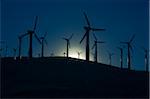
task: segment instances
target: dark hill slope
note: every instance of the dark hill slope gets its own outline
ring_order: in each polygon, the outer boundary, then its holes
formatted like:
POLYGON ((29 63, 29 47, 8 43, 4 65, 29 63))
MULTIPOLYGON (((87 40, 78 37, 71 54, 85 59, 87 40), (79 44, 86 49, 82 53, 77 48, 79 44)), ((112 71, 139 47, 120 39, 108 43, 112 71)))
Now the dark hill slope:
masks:
POLYGON ((17 60, 13 60, 12 58, 5 58, 1 59, 2 73, 2 97, 117 97, 121 97, 128 98, 126 97, 143 98, 148 98, 149 82, 148 84, 149 77, 148 73, 141 71, 129 71, 125 69, 120 69, 116 67, 110 66, 103 64, 97 64, 92 62, 88 62, 81 60, 71 58, 67 59, 62 57, 52 57, 50 58, 35 58, 31 60, 27 59, 22 59, 21 61, 17 60))

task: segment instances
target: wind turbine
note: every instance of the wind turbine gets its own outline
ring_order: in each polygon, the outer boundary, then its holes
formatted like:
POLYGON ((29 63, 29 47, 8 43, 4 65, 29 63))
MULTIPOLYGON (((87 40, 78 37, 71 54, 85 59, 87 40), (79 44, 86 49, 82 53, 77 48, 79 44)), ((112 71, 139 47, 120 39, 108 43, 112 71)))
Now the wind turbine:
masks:
POLYGON ((3 48, 0 48, 0 57, 2 57, 2 54, 3 48))
MULTIPOLYGON (((5 48, 0 48, 0 53, 0 57, 2 57, 2 52, 4 49, 5 48)), ((2 44, 6 43, 4 41, 0 41, 0 46, 1 47, 2 47, 1 43, 2 44)))
POLYGON ((148 54, 149 52, 146 48, 142 47, 143 50, 145 54, 144 57, 145 55, 145 63, 146 71, 148 71, 149 67, 148 69, 149 65, 148 62, 149 58, 148 60, 148 54))
POLYGON ((109 60, 109 64, 111 67, 112 63, 112 56, 115 54, 113 53, 108 52, 109 60))
POLYGON ((38 53, 38 57, 41 57, 40 53, 38 53))
POLYGON ((5 49, 5 57, 7 57, 7 53, 8 49, 7 43, 6 42, 5 49))
POLYGON ((50 55, 52 58, 54 55, 54 53, 52 51, 50 55))
POLYGON ((37 21, 38 17, 36 16, 34 24, 33 30, 28 30, 26 34, 23 34, 22 38, 23 37, 29 35, 29 58, 32 58, 32 54, 33 52, 32 47, 33 35, 34 35, 36 39, 37 39, 40 44, 41 44, 41 42, 37 35, 35 34, 36 24, 37 26, 37 21))
POLYGON ((47 33, 46 31, 43 37, 40 37, 42 46, 41 51, 41 57, 45 56, 44 55, 44 41, 47 46, 47 42, 45 38, 46 38, 47 33))
POLYGON ((95 54, 94 55, 95 61, 97 64, 97 55, 98 53, 97 48, 97 44, 100 43, 106 43, 103 41, 98 41, 97 38, 93 32, 94 40, 95 38, 94 44, 92 48, 92 49, 95 48, 95 54))
MULTIPOLYGON (((5 44, 5 49, 4 47, 5 53, 4 57, 8 57, 7 56, 8 47, 6 41, 0 41, 0 44, 5 44)), ((2 50, 3 50, 3 49, 2 48, 2 50)))
POLYGON ((135 34, 134 34, 129 41, 125 42, 121 42, 119 43, 126 44, 127 45, 128 53, 127 64, 128 62, 128 70, 132 69, 131 68, 131 56, 130 52, 131 54, 130 49, 133 53, 133 49, 131 44, 135 37, 135 34))
POLYGON ((22 36, 18 36, 19 42, 19 47, 18 58, 21 58, 21 48, 22 40, 22 36))
POLYGON ((63 54, 65 58, 66 54, 66 53, 64 52, 63 54))
POLYGON ((67 51, 66 49, 67 59, 69 57, 69 53, 70 41, 73 36, 73 34, 68 38, 64 38, 62 39, 66 40, 67 44, 67 51))
POLYGON ((84 26, 85 31, 86 31, 80 42, 80 45, 86 36, 86 60, 89 61, 89 56, 90 58, 89 54, 90 50, 89 48, 89 45, 90 41, 89 43, 90 39, 89 41, 90 37, 89 39, 89 33, 92 31, 103 31, 106 29, 99 29, 91 27, 91 25, 85 12, 82 14, 84 14, 87 24, 87 26, 84 26))
POLYGON ((24 34, 19 36, 18 35, 19 43, 19 50, 18 57, 21 58, 21 54, 22 44, 22 38, 28 34, 24 34))
POLYGON ((121 47, 117 47, 120 51, 120 60, 121 70, 123 67, 123 48, 121 47))
POLYGON ((16 53, 17 49, 15 48, 13 48, 13 49, 14 54, 13 54, 15 61, 16 59, 16 53))
POLYGON ((94 58, 95 60, 95 55, 92 51, 91 54, 91 55, 94 61, 95 61, 94 58))
POLYGON ((79 59, 82 52, 78 51, 77 50, 78 58, 79 59))

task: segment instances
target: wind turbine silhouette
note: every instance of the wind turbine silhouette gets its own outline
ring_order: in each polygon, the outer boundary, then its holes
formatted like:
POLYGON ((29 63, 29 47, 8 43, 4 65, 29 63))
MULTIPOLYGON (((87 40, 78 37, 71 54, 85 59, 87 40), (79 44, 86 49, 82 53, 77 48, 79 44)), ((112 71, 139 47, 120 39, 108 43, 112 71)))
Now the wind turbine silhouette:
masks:
POLYGON ((18 35, 19 43, 19 49, 18 58, 20 59, 21 58, 21 54, 22 44, 22 38, 28 34, 24 34, 19 36, 18 35))
POLYGON ((84 28, 86 32, 82 38, 80 42, 80 45, 86 36, 86 60, 89 61, 89 56, 90 58, 89 53, 90 51, 89 46, 89 42, 90 44, 89 40, 90 42, 89 37, 89 33, 92 31, 104 31, 106 29, 99 29, 91 27, 90 23, 87 16, 85 12, 83 13, 84 15, 88 26, 84 26, 84 28))
POLYGON ((2 57, 2 54, 3 48, 0 48, 0 57, 2 57))
POLYGON ((73 34, 68 38, 64 38, 62 39, 66 40, 67 44, 67 51, 66 49, 67 59, 69 57, 69 53, 70 41, 73 36, 73 34))
POLYGON ((135 37, 135 33, 128 42, 121 42, 119 43, 126 44, 127 45, 128 53, 127 64, 128 62, 128 70, 132 69, 131 68, 131 56, 130 52, 131 54, 130 49, 133 53, 133 49, 131 44, 135 37))
POLYGON ((13 54, 15 61, 16 59, 16 54, 17 48, 13 48, 13 49, 14 54, 13 54))
POLYGON ((144 56, 145 58, 145 63, 146 71, 148 71, 149 67, 148 60, 148 56, 149 50, 145 49, 147 48, 142 47, 143 50, 145 54, 144 56))
POLYGON ((109 64, 111 67, 112 63, 112 56, 115 54, 113 53, 108 52, 109 60, 109 64))
POLYGON ((41 57, 45 56, 44 55, 44 41, 47 46, 47 42, 45 38, 46 38, 47 33, 46 31, 43 37, 40 37, 42 46, 41 51, 41 57))
MULTIPOLYGON (((0 52, 0 57, 2 57, 2 52, 4 49, 4 48, 0 48, 0 52)), ((1 43, 2 44, 6 43, 4 41, 0 41, 0 46, 1 47, 1 43)))
POLYGON ((120 60, 121 70, 123 67, 123 48, 121 47, 117 47, 120 51, 120 60))
POLYGON ((50 55, 52 58, 54 55, 54 53, 52 51, 50 55))
POLYGON ((66 53, 64 52, 63 54, 65 58, 66 54, 66 53))
POLYGON ((92 48, 92 49, 95 48, 94 60, 97 64, 97 55, 98 53, 97 48, 97 44, 100 43, 106 43, 103 41, 98 41, 97 38, 93 32, 94 40, 95 38, 94 44, 92 48))
POLYGON ((7 57, 8 46, 6 41, 0 41, 0 44, 5 44, 5 48, 3 49, 5 49, 5 53, 4 57, 7 57))
POLYGON ((78 56, 78 60, 79 59, 82 52, 77 51, 78 56))
POLYGON ((95 54, 92 52, 91 51, 91 56, 93 56, 93 59, 95 62, 94 58, 95 60, 95 54))
MULTIPOLYGON (((33 35, 33 33, 36 39, 37 39, 40 44, 41 44, 41 42, 37 35, 36 36, 35 31, 37 23, 38 17, 36 16, 34 24, 33 30, 28 30, 26 34, 23 34, 19 40, 20 40, 19 43, 21 40, 20 39, 25 36, 29 35, 29 58, 32 58, 32 54, 33 52, 32 47, 33 35)), ((21 42, 19 45, 21 46, 21 42)), ((21 51, 20 50, 20 52, 21 52, 21 51)), ((19 56, 20 56, 20 55, 19 54, 19 56)))
POLYGON ((40 57, 41 57, 40 53, 37 53, 37 56, 40 57))
POLYGON ((7 43, 6 42, 5 49, 5 57, 7 57, 8 47, 7 43))

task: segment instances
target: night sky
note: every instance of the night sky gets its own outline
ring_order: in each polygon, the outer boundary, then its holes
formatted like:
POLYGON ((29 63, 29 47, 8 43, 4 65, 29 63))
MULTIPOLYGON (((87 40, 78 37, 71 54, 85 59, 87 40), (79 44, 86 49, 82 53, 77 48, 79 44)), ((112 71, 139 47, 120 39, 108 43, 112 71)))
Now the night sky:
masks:
MULTIPOLYGON (((100 28, 105 28, 107 31, 92 32, 97 36, 98 40, 107 42, 104 44, 98 44, 98 61, 103 63, 108 64, 109 60, 108 59, 108 55, 107 51, 111 52, 115 54, 112 60, 112 64, 119 67, 119 61, 120 51, 115 47, 121 46, 120 41, 128 41, 134 33, 136 36, 132 43, 134 51, 132 54, 132 69, 141 70, 145 70, 144 63, 144 53, 140 46, 142 46, 149 50, 149 16, 148 11, 149 9, 148 0, 1 0, 1 12, 2 10, 1 17, 1 41, 5 41, 5 44, 1 44, 1 48, 5 47, 6 42, 8 46, 8 51, 7 56, 13 56, 13 48, 18 48, 18 42, 18 35, 23 35, 21 34, 27 33, 27 30, 33 29, 33 25, 35 16, 39 17, 37 26, 36 33, 39 37, 44 35, 46 31, 48 33, 46 39, 48 44, 45 48, 45 56, 50 56, 52 52, 56 56, 63 56, 63 54, 66 50, 66 41, 61 38, 64 37, 69 37, 73 33, 74 35, 70 42, 71 44, 70 52, 69 57, 78 57, 77 51, 82 51, 81 58, 85 60, 85 39, 82 44, 79 44, 80 41, 85 32, 84 28, 82 27, 86 25, 86 21, 83 15, 83 12, 86 12, 91 23, 93 27, 100 28)), ((41 54, 41 46, 33 36, 33 54, 36 58, 40 52, 41 54)), ((22 46, 22 55, 27 57, 28 53, 28 44, 29 38, 24 36, 22 46)), ((124 68, 127 68, 126 60, 127 50, 127 46, 124 46, 124 68)), ((94 39, 91 31, 90 36, 90 49, 94 43, 94 39)), ((93 56, 94 55, 90 54, 90 60, 93 60, 93 56)), ((5 55, 5 51, 1 51, 3 57, 5 55)), ((90 53, 95 53, 92 49, 90 53)), ((18 55, 18 49, 17 50, 18 55)))

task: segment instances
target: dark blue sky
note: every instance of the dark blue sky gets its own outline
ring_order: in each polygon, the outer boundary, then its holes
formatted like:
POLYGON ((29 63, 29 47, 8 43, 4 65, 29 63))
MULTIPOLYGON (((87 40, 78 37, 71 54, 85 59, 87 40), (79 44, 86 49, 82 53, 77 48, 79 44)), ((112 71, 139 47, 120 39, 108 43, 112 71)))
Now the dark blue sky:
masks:
MULTIPOLYGON (((70 57, 77 57, 77 51, 82 51, 82 58, 85 58, 85 40, 80 46, 79 42, 85 32, 83 27, 86 23, 83 15, 83 11, 86 12, 92 25, 92 26, 100 28, 106 28, 106 32, 94 32, 99 40, 102 40, 107 42, 106 44, 102 44, 98 46, 99 55, 99 60, 103 63, 108 63, 108 56, 107 51, 115 53, 112 64, 118 66, 119 64, 119 50, 115 48, 120 45, 119 41, 128 41, 134 33, 136 36, 133 42, 134 47, 134 52, 132 55, 132 69, 140 70, 144 70, 144 53, 140 47, 143 46, 148 49, 149 43, 148 45, 149 35, 149 28, 148 24, 149 19, 148 10, 149 9, 148 0, 1 0, 1 6, 2 4, 1 12, 2 10, 1 17, 1 21, 2 25, 1 29, 1 37, 2 41, 6 41, 8 46, 8 55, 12 57, 13 53, 12 48, 17 47, 18 49, 18 41, 17 36, 26 33, 28 29, 33 29, 33 22, 36 15, 39 16, 36 32, 38 36, 42 36, 45 32, 49 32, 46 38, 48 42, 48 46, 45 49, 45 55, 49 57, 52 52, 58 56, 62 56, 64 51, 66 50, 66 42, 61 37, 69 37, 73 33, 74 35, 71 41, 70 57)), ((23 39, 22 55, 27 56, 28 54, 28 36, 23 39)), ((34 37, 33 44, 34 56, 36 56, 40 53, 41 49, 41 44, 40 46, 34 37)), ((124 52, 124 67, 127 69, 126 58, 127 51, 125 47, 124 52)), ((91 44, 91 48, 93 44, 93 37, 91 32, 91 44)), ((93 56, 91 54, 91 60, 93 60, 93 56)), ((4 43, 0 46, 4 47, 4 43)), ((95 52, 92 49, 91 52, 95 52)), ((4 51, 2 54, 4 55, 4 51)))

